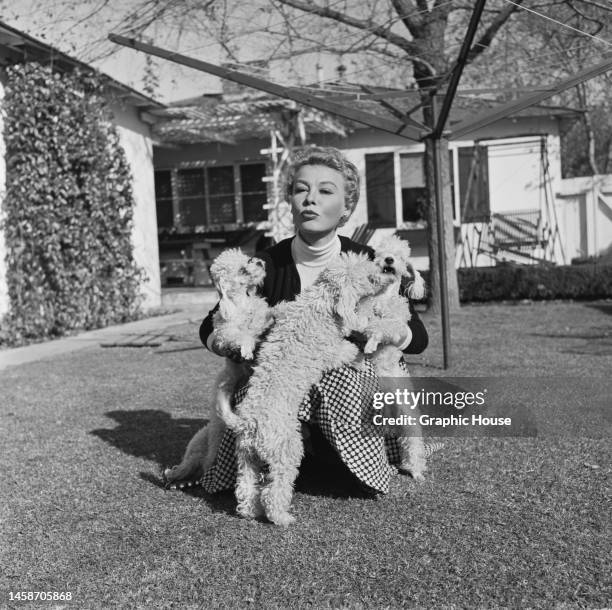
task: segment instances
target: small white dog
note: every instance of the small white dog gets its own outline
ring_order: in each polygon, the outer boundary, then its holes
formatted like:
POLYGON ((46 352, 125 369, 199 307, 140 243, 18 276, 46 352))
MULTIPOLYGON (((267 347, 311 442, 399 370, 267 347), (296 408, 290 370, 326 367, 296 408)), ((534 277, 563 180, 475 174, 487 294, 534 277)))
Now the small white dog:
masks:
POLYGON ((354 362, 359 348, 344 338, 363 324, 355 316, 360 300, 383 290, 394 279, 362 254, 343 253, 322 272, 315 284, 306 289, 291 302, 284 303, 275 310, 275 324, 261 346, 245 398, 237 407, 236 414, 231 410, 228 398, 223 393, 219 398, 220 416, 238 435, 236 449, 238 467, 236 491, 238 514, 249 519, 265 514, 272 523, 286 527, 295 520, 289 512, 294 484, 303 454, 303 446, 297 414, 299 406, 313 384, 317 383, 325 371, 354 362))
MULTIPOLYGON (((361 330, 368 340, 364 348, 364 354, 371 354, 371 361, 379 377, 389 377, 404 378, 409 376, 405 368, 400 365, 402 354, 401 350, 393 344, 400 340, 402 332, 410 318, 409 304, 406 297, 421 299, 425 296, 425 285, 421 276, 411 263, 409 243, 395 236, 387 238, 376 250, 375 264, 384 271, 394 277, 394 281, 380 294, 364 300, 358 310, 359 316, 367 319, 367 325, 361 330), (403 277, 407 281, 404 296, 400 295, 400 285, 403 277)), ((414 436, 400 436, 401 458, 400 468, 409 472, 415 480, 423 480, 426 467, 426 451, 420 426, 415 426, 414 436)))
MULTIPOLYGON (((248 362, 238 363, 228 358, 215 383, 215 397, 225 395, 229 399, 238 383, 247 378, 251 371, 250 364, 256 344, 261 335, 273 322, 271 311, 264 299, 254 294, 265 278, 265 263, 257 258, 250 258, 239 249, 230 249, 221 253, 211 265, 210 274, 220 299, 218 311, 214 314, 213 321, 215 341, 219 347, 233 349, 248 362)), ((194 436, 189 443, 182 461, 179 465, 163 471, 167 483, 181 482, 179 486, 189 486, 197 482, 203 473, 212 465, 225 430, 225 426, 214 408, 209 423, 194 436)))

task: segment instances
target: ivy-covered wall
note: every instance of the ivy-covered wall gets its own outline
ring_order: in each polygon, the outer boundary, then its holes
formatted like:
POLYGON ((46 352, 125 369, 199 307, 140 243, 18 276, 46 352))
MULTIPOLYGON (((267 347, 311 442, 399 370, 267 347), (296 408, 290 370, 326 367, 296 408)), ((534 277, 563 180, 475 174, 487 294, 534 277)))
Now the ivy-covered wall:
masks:
POLYGON ((7 69, 3 104, 6 183, 2 202, 2 229, 6 246, 5 268, 10 310, 1 318, 0 343, 16 345, 61 335, 75 329, 90 329, 137 318, 140 313, 142 271, 134 261, 132 240, 134 200, 130 170, 107 104, 102 84, 96 76, 76 72, 60 74, 38 64, 23 64, 7 69))

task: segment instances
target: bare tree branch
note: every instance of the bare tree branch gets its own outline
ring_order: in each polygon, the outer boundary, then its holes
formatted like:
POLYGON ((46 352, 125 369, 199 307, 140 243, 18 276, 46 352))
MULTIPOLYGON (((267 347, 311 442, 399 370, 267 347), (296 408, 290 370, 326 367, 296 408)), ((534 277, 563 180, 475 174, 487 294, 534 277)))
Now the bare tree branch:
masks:
MULTIPOLYGON (((492 41, 497 33, 510 17, 519 8, 514 4, 508 4, 504 9, 500 11, 496 18, 491 22, 479 39, 472 47, 468 55, 467 62, 469 64, 489 47, 492 41)), ((513 0, 518 4, 522 4, 523 0, 513 0)))
POLYGON ((422 19, 419 19, 419 12, 411 0, 390 0, 399 17, 413 37, 415 34, 422 25, 422 19))
POLYGON ((581 0, 582 3, 591 6, 611 12, 612 12, 612 5, 610 4, 603 4, 594 0, 581 0))
POLYGON ((392 32, 387 27, 368 21, 361 20, 339 11, 334 10, 330 8, 307 3, 300 0, 277 0, 282 4, 295 8, 304 12, 333 20, 350 26, 357 29, 371 31, 372 34, 385 39, 412 55, 417 55, 419 50, 415 44, 407 39, 392 32))

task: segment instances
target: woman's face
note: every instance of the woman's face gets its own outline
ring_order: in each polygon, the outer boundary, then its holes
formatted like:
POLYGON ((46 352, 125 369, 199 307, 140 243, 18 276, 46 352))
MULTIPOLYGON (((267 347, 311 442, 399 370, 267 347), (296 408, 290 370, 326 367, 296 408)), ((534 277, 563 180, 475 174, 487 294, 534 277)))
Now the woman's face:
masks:
POLYGON ((344 176, 339 172, 326 166, 318 165, 303 165, 297 172, 295 176, 291 200, 291 205, 294 223, 303 238, 317 239, 334 232, 347 209, 345 203, 345 183, 344 176))

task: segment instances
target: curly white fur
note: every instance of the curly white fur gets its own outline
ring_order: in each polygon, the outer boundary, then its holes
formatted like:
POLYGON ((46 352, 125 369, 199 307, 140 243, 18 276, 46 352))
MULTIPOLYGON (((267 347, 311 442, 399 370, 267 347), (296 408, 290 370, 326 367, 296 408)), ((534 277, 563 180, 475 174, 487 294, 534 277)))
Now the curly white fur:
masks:
MULTIPOLYGON (((272 322, 271 310, 264 299, 253 294, 265 277, 265 263, 258 258, 250 258, 239 249, 230 249, 221 253, 210 266, 211 277, 220 297, 219 308, 213 317, 214 334, 217 346, 239 352, 246 361, 252 360, 254 351, 259 338, 272 322)), ((195 481, 212 465, 225 430, 224 422, 217 414, 218 409, 214 408, 209 423, 197 433, 190 441, 180 464, 163 472, 167 482, 185 481, 188 486, 195 481)), ((215 382, 215 397, 224 396, 231 396, 237 384, 245 380, 252 371, 248 362, 239 364, 226 357, 225 363, 215 382)))
POLYGON ((289 512, 294 483, 303 454, 303 446, 297 414, 299 406, 313 384, 317 383, 325 371, 343 366, 354 361, 358 352, 358 347, 344 338, 363 323, 355 316, 359 300, 379 292, 392 280, 364 255, 344 252, 323 271, 313 286, 306 289, 292 302, 284 303, 275 310, 275 324, 261 346, 246 395, 234 414, 225 395, 219 397, 220 416, 238 435, 236 450, 238 466, 238 478, 236 487, 237 511, 243 517, 252 518, 264 514, 274 524, 287 526, 295 519, 289 512))
MULTIPOLYGON (((414 268, 410 260, 410 248, 408 243, 395 236, 388 238, 376 249, 375 264, 381 269, 393 276, 394 280, 383 293, 364 300, 359 309, 359 315, 364 317, 369 321, 363 331, 368 340, 363 352, 371 355, 371 361, 379 377, 407 377, 408 373, 400 364, 403 352, 395 345, 400 339, 410 318, 410 312, 407 297, 421 300, 425 295, 425 286, 422 277, 414 268), (405 297, 399 294, 402 277, 408 281, 404 290, 405 297)), ((398 438, 402 454, 400 468, 409 472, 417 480, 423 480, 426 467, 426 453, 422 432, 419 428, 418 435, 398 438)))

